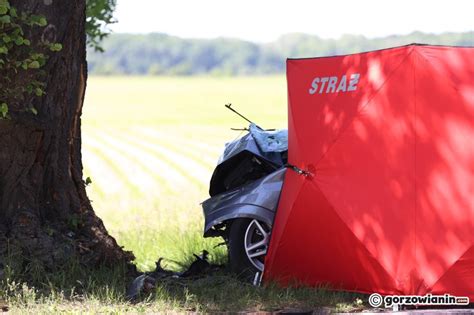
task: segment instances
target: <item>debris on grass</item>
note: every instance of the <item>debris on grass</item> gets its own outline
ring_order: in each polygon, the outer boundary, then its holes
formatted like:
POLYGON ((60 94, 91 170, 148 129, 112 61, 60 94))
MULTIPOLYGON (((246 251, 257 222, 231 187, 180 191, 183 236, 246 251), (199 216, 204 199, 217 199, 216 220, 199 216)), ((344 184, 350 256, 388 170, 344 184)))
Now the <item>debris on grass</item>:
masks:
POLYGON ((142 274, 134 279, 127 290, 126 295, 127 300, 134 302, 136 302, 141 295, 146 295, 152 292, 156 287, 156 282, 165 278, 196 278, 210 275, 224 269, 224 265, 218 265, 209 263, 208 258, 209 253, 205 250, 203 250, 201 255, 193 254, 195 259, 184 272, 175 272, 162 268, 161 263, 165 258, 160 257, 156 263, 156 267, 154 271, 142 274))

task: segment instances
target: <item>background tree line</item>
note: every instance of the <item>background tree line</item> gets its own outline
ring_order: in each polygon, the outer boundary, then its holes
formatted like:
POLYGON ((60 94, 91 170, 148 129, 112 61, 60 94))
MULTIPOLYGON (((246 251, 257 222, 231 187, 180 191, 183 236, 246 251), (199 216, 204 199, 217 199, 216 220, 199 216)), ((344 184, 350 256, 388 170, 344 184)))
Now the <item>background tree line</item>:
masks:
POLYGON ((317 36, 297 33, 284 35, 272 42, 260 44, 242 40, 226 38, 206 39, 186 39, 160 33, 142 34, 112 34, 104 40, 101 45, 105 49, 104 53, 96 51, 91 47, 88 52, 88 62, 90 74, 112 75, 117 74, 150 75, 187 75, 204 74, 227 75, 271 74, 284 72, 286 57, 308 57, 352 53, 415 43, 464 46, 474 46, 474 36, 472 32, 458 33, 428 34, 419 32, 415 32, 408 35, 399 36, 397 35, 380 38, 369 39, 363 36, 351 35, 345 35, 338 39, 323 39, 317 36))

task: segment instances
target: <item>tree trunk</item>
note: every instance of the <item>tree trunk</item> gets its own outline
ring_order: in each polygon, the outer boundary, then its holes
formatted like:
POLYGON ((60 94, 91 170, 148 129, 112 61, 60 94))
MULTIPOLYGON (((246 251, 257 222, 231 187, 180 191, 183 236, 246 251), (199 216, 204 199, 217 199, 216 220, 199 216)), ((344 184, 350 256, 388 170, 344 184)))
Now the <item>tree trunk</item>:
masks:
POLYGON ((11 120, 0 120, 0 259, 5 260, 10 255, 14 254, 21 259, 23 267, 30 262, 39 263, 49 269, 66 262, 71 258, 78 258, 81 263, 88 265, 125 263, 133 260, 133 255, 123 250, 107 232, 101 220, 94 213, 86 193, 82 170, 81 151, 81 115, 87 78, 85 20, 85 0, 11 0, 11 5, 17 8, 18 12, 27 12, 44 15, 49 23, 46 27, 31 31, 30 38, 41 38, 62 44, 63 50, 51 54, 44 68, 47 74, 46 83, 46 95, 32 101, 39 114, 35 115, 29 112, 11 110, 11 120))

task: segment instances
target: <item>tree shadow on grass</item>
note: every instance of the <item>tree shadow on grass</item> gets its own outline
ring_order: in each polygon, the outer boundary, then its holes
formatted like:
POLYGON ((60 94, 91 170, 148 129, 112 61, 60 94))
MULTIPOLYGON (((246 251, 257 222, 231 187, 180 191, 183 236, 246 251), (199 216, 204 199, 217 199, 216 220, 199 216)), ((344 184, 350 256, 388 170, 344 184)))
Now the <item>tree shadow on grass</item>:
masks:
POLYGON ((240 280, 234 275, 222 271, 215 274, 203 277, 191 279, 178 279, 168 278, 157 283, 155 291, 148 297, 148 301, 166 301, 172 305, 177 305, 181 310, 203 312, 238 312, 244 311, 248 312, 265 311, 273 312, 278 311, 322 311, 331 309, 347 310, 362 309, 362 301, 366 300, 363 295, 353 293, 332 291, 322 288, 295 287, 281 288, 274 284, 268 284, 258 287, 240 280))
POLYGON ((257 287, 239 280, 234 276, 222 271, 201 277, 185 279, 175 278, 166 278, 158 280, 154 289, 150 293, 141 295, 135 304, 130 302, 125 297, 126 289, 137 274, 127 265, 110 267, 100 266, 94 269, 86 268, 75 262, 71 262, 54 271, 37 270, 33 273, 30 266, 28 272, 23 274, 15 273, 6 266, 1 285, 1 297, 10 310, 42 313, 51 311, 79 312, 87 311, 94 312, 162 312, 166 311, 179 312, 217 312, 296 311, 316 311, 328 313, 332 310, 357 310, 363 308, 363 301, 368 301, 363 295, 352 293, 330 291, 326 289, 300 288, 281 288, 273 284, 257 287))

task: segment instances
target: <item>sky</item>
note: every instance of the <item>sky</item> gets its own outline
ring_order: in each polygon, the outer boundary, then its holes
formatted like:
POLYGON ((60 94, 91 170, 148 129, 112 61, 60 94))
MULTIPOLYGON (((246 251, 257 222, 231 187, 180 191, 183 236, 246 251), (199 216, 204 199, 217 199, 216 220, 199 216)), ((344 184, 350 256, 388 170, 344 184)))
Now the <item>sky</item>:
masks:
POLYGON ((115 16, 119 22, 111 27, 114 32, 139 33, 160 32, 187 38, 203 38, 230 37, 259 42, 267 42, 275 40, 281 35, 295 32, 313 34, 325 38, 338 38, 344 34, 359 34, 370 38, 398 34, 407 34, 417 30, 430 33, 474 31, 474 0, 377 0, 329 0, 325 1, 311 0, 274 1, 262 0, 118 0, 115 16))

